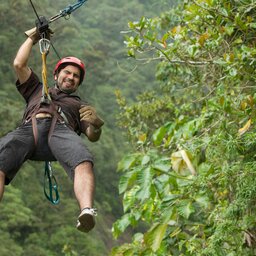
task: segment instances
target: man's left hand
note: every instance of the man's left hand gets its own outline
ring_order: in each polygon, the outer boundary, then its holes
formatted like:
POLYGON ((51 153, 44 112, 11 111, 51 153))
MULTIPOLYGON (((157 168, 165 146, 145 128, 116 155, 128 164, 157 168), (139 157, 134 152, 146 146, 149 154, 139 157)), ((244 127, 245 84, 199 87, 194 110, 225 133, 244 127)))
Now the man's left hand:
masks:
POLYGON ((87 105, 82 105, 79 111, 80 115, 80 121, 86 121, 91 124, 96 128, 99 129, 104 123, 104 122, 97 114, 95 108, 92 107, 87 105))

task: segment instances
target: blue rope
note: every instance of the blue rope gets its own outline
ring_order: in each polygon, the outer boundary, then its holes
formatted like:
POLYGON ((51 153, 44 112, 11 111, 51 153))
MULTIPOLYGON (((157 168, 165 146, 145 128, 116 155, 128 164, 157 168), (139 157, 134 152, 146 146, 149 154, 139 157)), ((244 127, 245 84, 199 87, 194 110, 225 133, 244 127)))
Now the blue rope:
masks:
POLYGON ((69 15, 74 11, 83 5, 87 0, 78 0, 78 2, 74 4, 68 6, 62 10, 60 12, 61 15, 64 16, 69 15))
POLYGON ((51 167, 51 163, 47 161, 45 163, 45 168, 44 185, 44 193, 46 197, 52 204, 56 205, 59 203, 60 199, 59 200, 58 185, 55 176, 54 177, 53 172, 51 167), (46 182, 48 179, 48 189, 46 183, 46 182), (53 193, 54 195, 55 193, 55 199, 54 197, 53 193), (48 192, 50 193, 47 193, 48 192))
POLYGON ((60 18, 60 17, 64 17, 69 15, 74 11, 83 5, 87 0, 78 0, 77 3, 68 5, 68 6, 59 12, 60 13, 54 16, 49 19, 49 23, 50 23, 60 18))

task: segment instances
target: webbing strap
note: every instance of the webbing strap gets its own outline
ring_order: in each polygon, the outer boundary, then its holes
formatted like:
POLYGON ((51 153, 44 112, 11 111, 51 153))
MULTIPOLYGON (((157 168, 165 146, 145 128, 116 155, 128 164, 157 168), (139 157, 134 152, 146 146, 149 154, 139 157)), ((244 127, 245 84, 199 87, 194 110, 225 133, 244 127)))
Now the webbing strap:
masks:
POLYGON ((44 38, 39 41, 39 45, 42 58, 42 81, 43 85, 42 90, 42 97, 41 102, 43 103, 50 104, 51 99, 49 93, 48 89, 47 76, 47 70, 46 61, 46 57, 49 51, 50 43, 50 41, 44 38))
POLYGON ((42 79, 44 91, 44 92, 47 96, 49 94, 48 90, 47 79, 47 75, 46 60, 46 54, 44 51, 42 54, 42 79))
POLYGON ((60 201, 58 189, 58 185, 55 176, 53 175, 53 171, 51 167, 51 163, 48 161, 45 162, 45 166, 44 185, 44 193, 46 197, 52 204, 57 205, 60 201), (48 182, 48 186, 47 188, 47 184, 48 182))

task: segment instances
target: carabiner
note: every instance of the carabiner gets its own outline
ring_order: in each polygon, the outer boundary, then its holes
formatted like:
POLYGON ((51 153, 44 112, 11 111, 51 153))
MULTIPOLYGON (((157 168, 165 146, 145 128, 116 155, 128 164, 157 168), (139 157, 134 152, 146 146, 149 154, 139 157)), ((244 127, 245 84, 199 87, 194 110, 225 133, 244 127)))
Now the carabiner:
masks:
POLYGON ((48 53, 50 48, 51 43, 49 42, 51 41, 45 38, 43 38, 39 40, 39 44, 40 52, 41 54, 46 53, 48 53))

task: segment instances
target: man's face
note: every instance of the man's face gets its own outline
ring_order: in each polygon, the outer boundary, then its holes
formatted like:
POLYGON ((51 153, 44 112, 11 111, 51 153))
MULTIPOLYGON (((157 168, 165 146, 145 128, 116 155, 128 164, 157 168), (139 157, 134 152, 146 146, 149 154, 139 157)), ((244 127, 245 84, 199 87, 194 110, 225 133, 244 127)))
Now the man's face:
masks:
POLYGON ((80 79, 80 70, 78 67, 71 65, 69 65, 60 70, 59 74, 55 75, 54 78, 56 82, 57 87, 62 91, 69 94, 75 92, 77 89, 79 85, 80 79))

